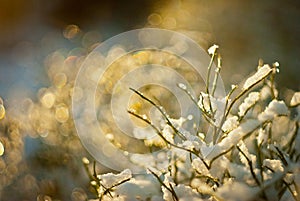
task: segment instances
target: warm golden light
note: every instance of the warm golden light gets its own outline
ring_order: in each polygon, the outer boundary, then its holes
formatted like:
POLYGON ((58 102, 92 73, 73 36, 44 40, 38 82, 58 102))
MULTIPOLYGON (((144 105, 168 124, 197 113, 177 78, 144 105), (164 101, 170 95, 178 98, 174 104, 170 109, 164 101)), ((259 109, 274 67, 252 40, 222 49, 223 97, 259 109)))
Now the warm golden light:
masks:
POLYGON ((50 108, 54 105, 55 101, 55 96, 54 94, 50 92, 47 92, 42 96, 41 101, 43 106, 47 108, 50 108))
POLYGON ((0 120, 4 118, 5 116, 6 110, 5 112, 5 108, 2 103, 1 105, 0 103, 0 120))
POLYGON ((4 153, 4 147, 1 141, 0 142, 0 155, 1 157, 4 153))
POLYGON ((61 105, 57 107, 55 113, 55 117, 58 122, 62 123, 66 122, 69 118, 69 112, 68 108, 64 105, 61 105))
POLYGON ((64 37, 68 39, 71 39, 76 37, 78 33, 79 35, 80 31, 80 30, 78 26, 76 25, 68 25, 63 32, 64 37))

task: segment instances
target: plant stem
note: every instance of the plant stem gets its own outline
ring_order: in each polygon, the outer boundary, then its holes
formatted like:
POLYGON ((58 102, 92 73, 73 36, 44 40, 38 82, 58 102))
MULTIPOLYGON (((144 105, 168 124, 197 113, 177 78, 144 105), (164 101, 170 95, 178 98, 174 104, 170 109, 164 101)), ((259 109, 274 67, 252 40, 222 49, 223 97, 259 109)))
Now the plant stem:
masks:
POLYGON ((129 89, 131 90, 137 94, 142 98, 154 106, 163 116, 165 118, 166 122, 173 130, 181 139, 186 140, 186 137, 176 128, 175 127, 171 122, 168 116, 165 111, 164 111, 162 106, 159 106, 150 99, 145 96, 140 92, 132 88, 129 89))

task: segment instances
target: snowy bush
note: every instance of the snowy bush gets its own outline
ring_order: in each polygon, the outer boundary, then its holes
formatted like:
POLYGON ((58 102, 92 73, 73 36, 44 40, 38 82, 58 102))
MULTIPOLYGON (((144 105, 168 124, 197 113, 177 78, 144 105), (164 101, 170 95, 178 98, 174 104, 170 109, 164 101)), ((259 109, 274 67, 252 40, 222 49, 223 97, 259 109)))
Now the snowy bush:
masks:
MULTIPOLYGON (((161 153, 162 157, 154 157, 145 162, 141 160, 132 160, 144 167, 147 162, 147 175, 133 175, 128 169, 116 174, 111 173, 97 175, 94 167, 92 171, 87 158, 83 160, 87 171, 90 176, 90 183, 96 196, 96 200, 187 200, 230 200, 234 201, 243 200, 300 200, 300 133, 299 129, 300 111, 300 92, 295 93, 289 104, 279 98, 274 79, 278 71, 278 62, 271 66, 267 64, 259 65, 256 72, 245 81, 242 87, 234 85, 229 93, 224 97, 215 97, 214 89, 203 92, 197 97, 193 97, 185 85, 179 83, 178 87, 187 93, 202 114, 204 120, 200 123, 200 128, 195 135, 183 128, 185 124, 190 121, 190 117, 182 117, 178 119, 172 119, 162 107, 136 89, 131 90, 142 100, 153 105, 161 114, 160 119, 150 119, 146 114, 140 114, 129 108, 128 112, 135 117, 151 126, 158 136, 151 142, 144 140, 145 145, 154 150, 160 145, 165 148, 161 153), (161 143, 152 142, 156 140, 161 143)), ((213 58, 217 54, 218 46, 214 45, 208 51, 213 58)), ((220 65, 215 75, 219 77, 220 65)))

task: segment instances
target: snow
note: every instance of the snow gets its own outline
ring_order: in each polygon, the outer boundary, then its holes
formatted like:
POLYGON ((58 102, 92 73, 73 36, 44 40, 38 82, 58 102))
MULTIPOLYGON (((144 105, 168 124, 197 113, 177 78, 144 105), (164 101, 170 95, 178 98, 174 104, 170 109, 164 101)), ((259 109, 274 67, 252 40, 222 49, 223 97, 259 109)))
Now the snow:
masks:
POLYGON ((203 162, 198 158, 194 159, 192 162, 192 166, 197 172, 202 174, 205 175, 210 176, 210 172, 209 171, 205 166, 203 162))
POLYGON ((258 189, 256 188, 252 188, 245 184, 240 182, 226 182, 222 187, 218 188, 217 192, 217 196, 221 198, 220 200, 234 201, 251 200, 254 196, 255 198, 256 193, 258 193, 258 189))
POLYGON ((163 128, 162 133, 162 134, 167 141, 172 143, 174 142, 174 138, 173 129, 168 125, 167 125, 163 128))
POLYGON ((126 169, 121 172, 122 173, 117 174, 109 173, 101 175, 98 176, 101 181, 102 184, 107 188, 109 188, 123 181, 131 178, 132 176, 131 171, 128 169, 126 169))
POLYGON ((211 151, 208 154, 206 158, 209 160, 210 160, 222 153, 228 150, 232 147, 236 145, 243 137, 249 133, 254 131, 260 124, 261 123, 257 120, 253 119, 248 119, 248 120, 242 123, 235 129, 228 133, 228 135, 219 143, 215 145, 209 146, 211 147, 211 151))
POLYGON ((257 142, 260 146, 261 143, 266 143, 268 138, 268 136, 265 130, 261 128, 260 128, 258 132, 257 141, 257 142))
POLYGON ((264 166, 268 167, 276 172, 283 172, 284 170, 282 162, 280 160, 272 159, 265 159, 263 162, 263 166, 264 166))
MULTIPOLYGON (((251 160, 253 164, 256 164, 256 156, 252 154, 250 154, 248 149, 243 141, 240 141, 238 145, 239 147, 247 157, 251 160)), ((239 156, 242 163, 246 166, 248 166, 248 163, 244 155, 240 152, 239 151, 239 156)))
POLYGON ((215 124, 218 125, 219 125, 220 122, 224 113, 226 102, 226 97, 218 98, 216 98, 203 92, 201 92, 198 103, 199 107, 208 112, 212 114, 215 113, 214 118, 215 116, 215 124), (212 108, 210 108, 210 104, 211 102, 211 106, 212 108), (212 109, 212 111, 210 110, 212 109))
POLYGON ((290 106, 292 106, 292 107, 296 106, 300 104, 300 92, 295 92, 290 102, 290 106))
POLYGON ((121 185, 115 190, 116 194, 123 196, 126 200, 138 200, 135 198, 139 198, 141 200, 147 200, 152 197, 152 199, 156 200, 158 199, 159 201, 158 197, 162 197, 160 190, 160 185, 157 180, 156 178, 155 178, 151 175, 143 175, 145 176, 141 177, 134 178, 127 182, 121 185))
POLYGON ((258 68, 257 72, 246 80, 243 86, 244 91, 245 90, 251 87, 252 85, 261 80, 269 74, 272 70, 269 65, 265 65, 263 66, 259 68, 258 68))
MULTIPOLYGON (((174 190, 177 196, 180 201, 188 201, 199 200, 201 201, 200 194, 195 191, 195 190, 188 186, 182 185, 184 184, 180 184, 178 185, 173 187, 174 190)), ((164 187, 162 187, 163 195, 164 200, 170 201, 174 200, 172 194, 169 190, 164 187)))
POLYGON ((238 117, 237 116, 233 116, 228 118, 227 119, 224 123, 222 127, 222 129, 224 132, 228 132, 232 130, 233 130, 238 127, 239 123, 238 121, 238 117))
POLYGON ((244 102, 239 106, 239 110, 238 114, 240 117, 244 116, 249 109, 250 108, 259 100, 260 96, 259 92, 251 92, 244 100, 244 102))
POLYGON ((216 51, 219 47, 219 46, 215 44, 213 45, 212 46, 208 48, 208 52, 210 55, 214 55, 216 51))
POLYGON ((289 113, 289 111, 286 105, 283 101, 279 101, 275 99, 273 99, 262 113, 258 115, 258 119, 262 122, 273 120, 273 119, 275 116, 284 115, 288 115, 289 113))

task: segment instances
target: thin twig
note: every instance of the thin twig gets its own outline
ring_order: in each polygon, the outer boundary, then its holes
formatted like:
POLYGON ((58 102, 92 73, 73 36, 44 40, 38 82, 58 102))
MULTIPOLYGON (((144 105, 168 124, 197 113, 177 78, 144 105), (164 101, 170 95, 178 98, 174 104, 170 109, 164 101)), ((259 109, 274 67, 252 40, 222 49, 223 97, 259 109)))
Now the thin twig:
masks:
POLYGON ((257 177, 255 173, 253 168, 253 164, 252 162, 245 153, 241 150, 239 146, 236 146, 237 148, 242 154, 246 159, 250 169, 251 174, 258 186, 261 186, 260 182, 257 177))
MULTIPOLYGON (((284 178, 281 180, 288 189, 292 195, 295 201, 297 201, 298 200, 296 196, 290 186, 292 184, 288 184, 284 179, 284 178)), ((275 173, 275 171, 271 168, 266 166, 262 166, 265 168, 269 170, 273 173, 275 173)), ((294 186, 295 182, 294 179, 292 183, 294 186)))
POLYGON ((115 187, 116 187, 130 180, 132 178, 128 178, 128 179, 123 180, 120 182, 111 186, 112 187, 106 188, 106 189, 101 195, 99 199, 100 201, 104 198, 102 197, 108 193, 111 195, 110 191, 115 187))
POLYGON ((174 131, 178 136, 184 140, 186 140, 186 137, 176 128, 175 127, 171 122, 168 116, 165 111, 164 111, 162 106, 159 106, 150 99, 142 94, 142 93, 137 90, 134 89, 130 87, 130 91, 131 90, 145 100, 155 107, 163 116, 165 118, 166 122, 174 131))
POLYGON ((210 79, 211 68, 215 57, 215 53, 213 54, 212 55, 208 68, 206 78, 206 92, 208 95, 209 102, 209 106, 212 113, 212 107, 210 98, 209 94, 210 95, 209 89, 210 79))
POLYGON ((92 185, 92 186, 94 190, 97 194, 99 196, 98 190, 99 184, 99 183, 98 179, 94 177, 92 173, 90 171, 87 163, 83 163, 84 165, 85 170, 88 175, 90 181, 96 181, 97 185, 97 186, 92 185))
POLYGON ((217 67, 215 71, 215 74, 213 84, 212 93, 211 93, 214 98, 214 95, 217 85, 218 78, 220 74, 221 68, 221 58, 220 54, 218 54, 218 58, 216 59, 218 59, 218 63, 217 67))
POLYGON ((227 115, 226 114, 226 109, 229 103, 230 98, 232 94, 235 90, 238 87, 234 86, 231 90, 226 97, 225 107, 224 108, 223 115, 220 123, 218 129, 214 135, 213 143, 215 144, 215 143, 219 141, 219 139, 221 139, 220 135, 218 134, 222 131, 222 127, 224 123, 226 120, 227 115))
POLYGON ((284 155, 280 149, 275 145, 274 146, 275 148, 278 153, 278 155, 280 159, 283 163, 286 167, 288 164, 288 163, 285 158, 284 155))
MULTIPOLYGON (((201 108, 194 97, 193 96, 188 90, 181 87, 178 87, 182 90, 188 95, 191 100, 204 115, 205 118, 207 122, 211 124, 212 126, 216 127, 216 126, 213 119, 211 119, 211 117, 209 113, 206 113, 208 112, 204 109, 206 108, 201 108)), ((200 95, 201 97, 201 94, 200 95)), ((203 98, 202 99, 203 101, 203 98)))
POLYGON ((158 128, 148 119, 144 118, 140 115, 135 113, 135 112, 128 110, 128 113, 138 118, 151 126, 156 132, 163 140, 165 143, 170 145, 176 148, 184 150, 191 153, 195 155, 203 162, 207 169, 209 168, 208 164, 206 163, 204 159, 200 156, 198 151, 188 149, 177 145, 173 143, 166 139, 158 128))
POLYGON ((270 83, 271 81, 270 87, 272 95, 272 99, 276 99, 277 97, 275 91, 276 91, 275 84, 275 76, 277 72, 276 72, 278 68, 278 66, 276 64, 277 62, 273 64, 272 75, 271 73, 270 79, 270 83))
POLYGON ((287 149, 288 149, 287 152, 288 153, 291 155, 291 151, 292 151, 293 144, 297 136, 298 131, 299 127, 299 126, 298 122, 295 122, 295 129, 293 134, 290 140, 283 148, 284 150, 287 149))
MULTIPOLYGON (((255 147, 257 151, 257 156, 258 166, 261 167, 262 167, 263 163, 261 152, 261 145, 260 143, 259 145, 257 140, 255 140, 255 147)), ((264 181, 263 170, 264 169, 260 168, 260 174, 262 184, 264 181)))
POLYGON ((200 175, 194 177, 197 178, 201 178, 199 179, 204 178, 205 178, 209 180, 210 181, 211 181, 217 185, 218 186, 220 186, 219 179, 217 178, 215 178, 211 176, 202 174, 202 173, 197 170, 195 170, 197 174, 198 173, 200 175))
POLYGON ((295 188, 295 190, 297 194, 296 200, 300 200, 300 189, 298 185, 295 181, 294 179, 293 182, 292 182, 295 188))
POLYGON ((176 193, 172 187, 170 183, 170 188, 161 180, 159 176, 150 169, 148 169, 151 173, 151 175, 152 173, 157 180, 158 180, 160 184, 164 187, 172 194, 173 198, 177 201, 179 200, 176 194, 176 193))
POLYGON ((273 72, 271 71, 263 77, 259 80, 258 80, 247 88, 248 89, 246 89, 239 93, 231 103, 228 108, 226 114, 227 117, 230 111, 233 106, 237 101, 238 100, 251 89, 256 85, 263 80, 273 72))
POLYGON ((244 115, 239 117, 238 121, 241 122, 243 119, 247 114, 257 103, 256 101, 255 103, 254 103, 248 107, 244 113, 244 115))
POLYGON ((227 150, 223 152, 222 152, 216 156, 211 159, 209 165, 209 170, 211 168, 214 161, 223 155, 227 154, 227 153, 233 149, 233 146, 231 147, 227 150))

